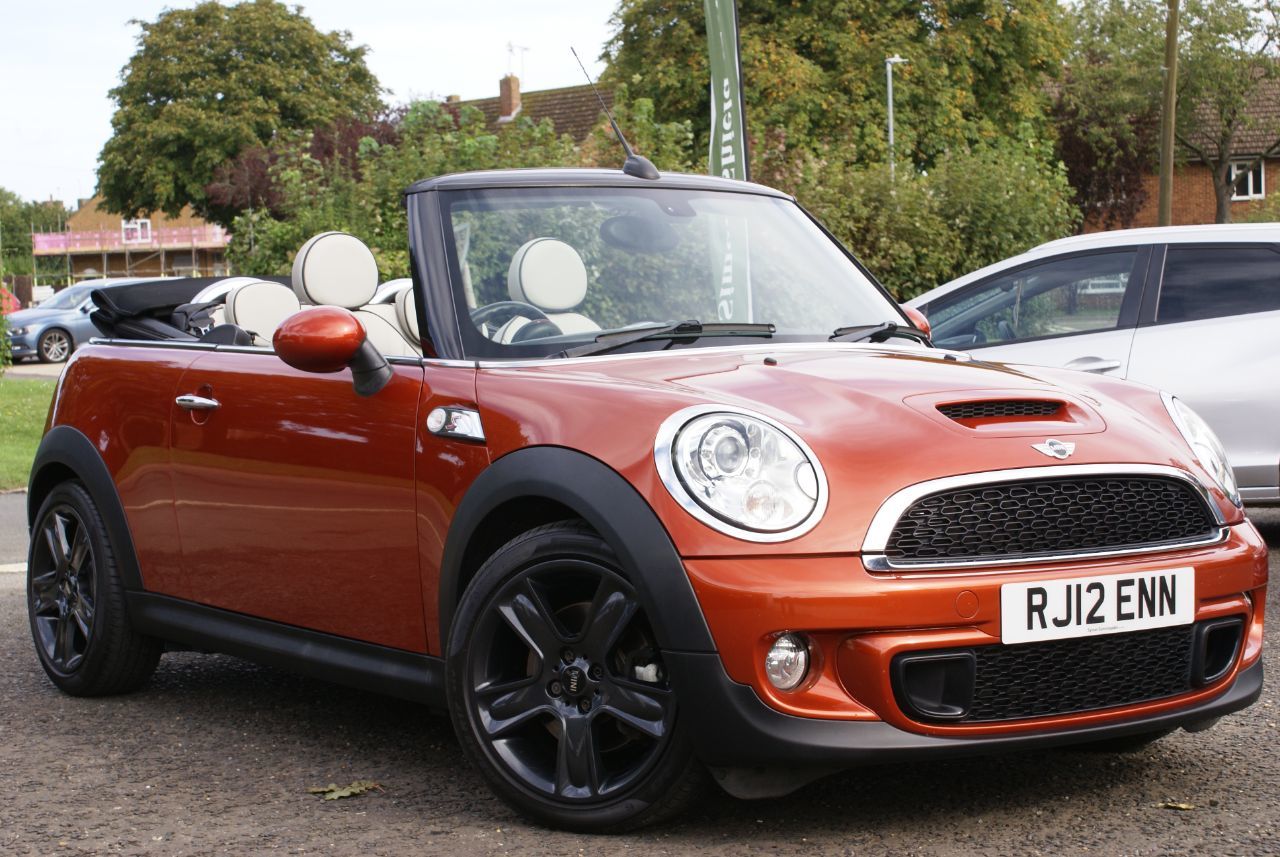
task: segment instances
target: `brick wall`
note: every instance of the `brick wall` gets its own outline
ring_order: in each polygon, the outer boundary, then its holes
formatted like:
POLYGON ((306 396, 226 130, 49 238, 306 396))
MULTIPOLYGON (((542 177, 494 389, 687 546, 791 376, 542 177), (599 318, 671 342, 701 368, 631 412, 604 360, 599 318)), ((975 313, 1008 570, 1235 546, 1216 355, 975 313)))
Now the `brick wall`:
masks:
MULTIPOLYGON (((1173 185, 1173 225, 1213 224, 1216 217, 1216 206, 1211 170, 1203 164, 1195 163, 1175 166, 1173 185)), ((1148 195, 1146 202, 1135 218, 1132 227, 1158 226, 1159 183, 1157 174, 1145 177, 1144 186, 1148 195)), ((1264 187, 1267 197, 1280 192, 1280 159, 1272 159, 1265 163, 1264 187)), ((1237 222, 1244 220, 1249 210, 1260 204, 1262 199, 1232 202, 1232 219, 1237 222)), ((1099 226, 1091 223, 1086 226, 1085 232, 1099 231, 1099 226)))

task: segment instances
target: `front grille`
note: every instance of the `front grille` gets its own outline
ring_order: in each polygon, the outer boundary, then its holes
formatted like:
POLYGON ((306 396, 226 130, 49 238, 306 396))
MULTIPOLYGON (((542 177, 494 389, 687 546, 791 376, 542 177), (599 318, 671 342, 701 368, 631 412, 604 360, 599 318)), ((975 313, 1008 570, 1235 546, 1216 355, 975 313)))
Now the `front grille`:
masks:
POLYGON ((968 420, 1023 416, 1048 416, 1056 414, 1061 408, 1060 402, 1041 400, 1023 400, 1009 399, 952 403, 938 406, 938 410, 944 415, 953 420, 968 420))
POLYGON ((899 518, 887 541, 884 555, 892 562, 941 563, 1016 558, 1128 549, 1198 540, 1212 536, 1216 526, 1202 498, 1191 486, 1177 479, 1140 475, 1090 478, 1068 477, 989 484, 939 492, 919 499, 899 518))
MULTIPOLYGON (((956 650, 942 650, 899 657, 930 658, 972 653, 975 659, 972 700, 963 716, 944 718, 950 723, 976 723, 1047 717, 1102 709, 1173 697, 1198 687, 1193 672, 1196 626, 1187 625, 1139 632, 1011 646, 995 645, 956 650)), ((913 708, 909 672, 894 670, 894 691, 902 708, 916 720, 939 720, 913 708)), ((1235 626, 1238 641, 1240 625, 1235 626)))

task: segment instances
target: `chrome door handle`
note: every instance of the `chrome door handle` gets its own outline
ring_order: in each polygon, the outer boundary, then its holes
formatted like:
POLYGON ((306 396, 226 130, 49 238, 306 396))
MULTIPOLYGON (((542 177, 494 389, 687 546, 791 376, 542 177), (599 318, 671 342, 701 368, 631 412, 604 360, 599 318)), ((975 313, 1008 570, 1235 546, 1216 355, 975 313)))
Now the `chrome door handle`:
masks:
POLYGON ((1108 360, 1096 357, 1083 357, 1072 360, 1065 364, 1065 368, 1094 373, 1103 373, 1113 371, 1121 368, 1121 362, 1117 360, 1108 360))
POLYGON ((220 403, 215 399, 203 397, 191 394, 177 396, 175 402, 178 406, 190 411, 204 411, 215 410, 220 407, 220 403))

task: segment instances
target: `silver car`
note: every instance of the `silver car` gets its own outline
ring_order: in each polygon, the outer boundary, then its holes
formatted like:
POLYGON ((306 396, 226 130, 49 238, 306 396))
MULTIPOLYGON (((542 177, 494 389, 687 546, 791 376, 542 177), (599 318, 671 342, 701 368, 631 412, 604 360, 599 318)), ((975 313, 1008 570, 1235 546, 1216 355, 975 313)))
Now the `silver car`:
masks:
POLYGON ((1244 501, 1255 504, 1280 504, 1280 348, 1280 223, 1149 228, 1096 233, 1054 241, 950 282, 907 302, 929 318, 935 344, 996 361, 1057 366, 1124 378, 1169 391, 1198 411, 1220 437, 1228 453, 1244 501))
POLYGON ((75 348, 100 334, 89 317, 93 307, 89 294, 95 289, 138 282, 138 278, 87 280, 59 291, 33 308, 17 311, 7 316, 8 335, 12 359, 17 360, 34 356, 42 362, 50 363, 66 361, 75 348))

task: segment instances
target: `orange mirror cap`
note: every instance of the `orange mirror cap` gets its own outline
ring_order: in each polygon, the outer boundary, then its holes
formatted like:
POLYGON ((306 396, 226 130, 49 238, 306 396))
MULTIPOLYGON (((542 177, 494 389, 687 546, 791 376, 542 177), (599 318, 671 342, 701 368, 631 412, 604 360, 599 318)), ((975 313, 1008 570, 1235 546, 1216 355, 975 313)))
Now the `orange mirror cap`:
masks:
POLYGON ((285 320, 276 330, 273 337, 273 346, 278 356, 287 364, 299 370, 320 373, 331 373, 340 371, 346 367, 366 340, 366 330, 348 309, 332 306, 322 306, 302 310, 285 320))
POLYGON ((919 310, 913 307, 903 305, 901 308, 913 325, 927 335, 931 335, 931 326, 926 316, 919 310))

